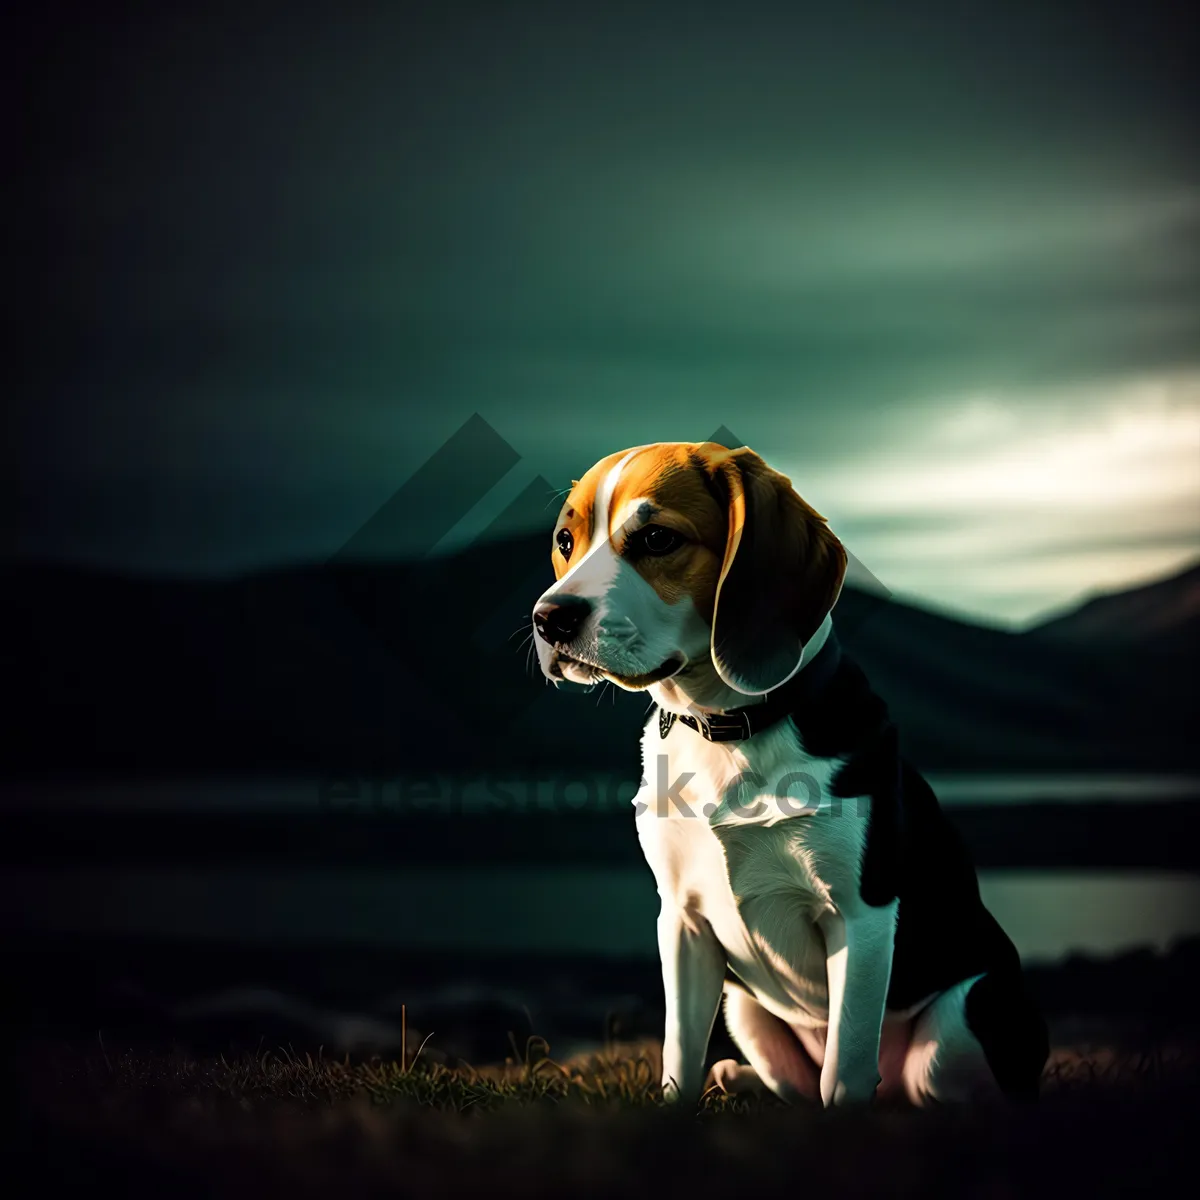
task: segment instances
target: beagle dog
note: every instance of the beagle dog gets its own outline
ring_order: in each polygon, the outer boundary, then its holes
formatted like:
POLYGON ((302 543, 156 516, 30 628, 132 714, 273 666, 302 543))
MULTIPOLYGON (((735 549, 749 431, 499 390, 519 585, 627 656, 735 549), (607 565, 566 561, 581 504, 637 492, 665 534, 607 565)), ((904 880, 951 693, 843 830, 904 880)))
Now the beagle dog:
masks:
POLYGON ((533 619, 541 671, 551 680, 647 691, 655 704, 642 736, 643 780, 634 802, 637 832, 661 899, 657 928, 666 1006, 662 1081, 666 1098, 694 1104, 705 1086, 708 1043, 721 999, 730 1035, 747 1062, 724 1061, 711 1068, 714 1082, 727 1092, 766 1088, 781 1098, 842 1105, 888 1096, 920 1105, 992 1096, 1035 1098, 1048 1051, 1046 1026, 1025 988, 1017 950, 981 901, 973 864, 926 781, 902 756, 887 708, 837 642, 831 615, 845 575, 847 554, 822 517, 755 452, 707 443, 660 443, 610 454, 572 485, 554 528, 552 552, 556 581, 536 603, 533 619))

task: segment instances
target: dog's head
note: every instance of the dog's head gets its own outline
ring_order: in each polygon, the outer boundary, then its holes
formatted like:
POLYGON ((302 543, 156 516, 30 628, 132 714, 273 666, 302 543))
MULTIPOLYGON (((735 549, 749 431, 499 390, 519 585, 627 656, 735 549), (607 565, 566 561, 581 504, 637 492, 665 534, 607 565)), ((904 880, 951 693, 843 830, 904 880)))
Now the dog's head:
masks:
POLYGON ((533 616, 540 665, 547 678, 593 684, 606 679, 629 691, 707 673, 720 688, 757 696, 777 687, 797 672, 805 647, 837 601, 846 569, 846 553, 821 516, 801 499, 788 480, 749 449, 729 450, 712 443, 660 443, 617 453, 600 461, 571 487, 553 533, 552 558, 557 580, 538 600, 533 616))

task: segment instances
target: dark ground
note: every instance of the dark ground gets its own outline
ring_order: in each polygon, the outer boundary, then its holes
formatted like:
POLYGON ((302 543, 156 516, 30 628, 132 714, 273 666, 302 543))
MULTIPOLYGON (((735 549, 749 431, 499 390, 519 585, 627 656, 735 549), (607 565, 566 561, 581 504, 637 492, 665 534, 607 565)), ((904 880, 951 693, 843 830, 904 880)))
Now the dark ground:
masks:
POLYGON ((339 1062, 280 1053, 203 1060, 168 1052, 131 1052, 103 1044, 28 1043, 18 1057, 19 1145, 8 1174, 42 1195, 104 1190, 116 1195, 243 1196, 502 1194, 550 1195, 755 1194, 978 1196, 1169 1194, 1186 1187, 1195 1164, 1196 1046, 1195 1038, 1138 1051, 1058 1047, 1037 1108, 826 1111, 709 1095, 697 1112, 665 1111, 656 1097, 656 1045, 614 1046, 607 1052, 558 1065, 534 1042, 522 1063, 476 1072, 416 1062, 406 1073, 396 1061, 339 1062))
MULTIPOLYGON (((282 951, 67 944, 14 947, 7 958, 7 994, 16 1001, 13 1041, 16 1153, 9 1158, 9 1192, 177 1196, 518 1194, 525 1195, 761 1194, 1002 1196, 1111 1194, 1185 1187, 1194 1168, 1200 1051, 1192 989, 1199 946, 1187 941, 1166 956, 1143 953, 1031 972, 1031 981, 1050 1017, 1054 1049, 1040 1104, 1030 1109, 820 1111, 710 1093, 697 1113, 665 1111, 658 1098, 658 991, 653 964, 473 961, 473 974, 448 961, 395 960, 366 951, 282 951), (254 986, 212 988, 215 978, 254 986)), ((718 1027, 711 1058, 730 1052, 718 1027)))

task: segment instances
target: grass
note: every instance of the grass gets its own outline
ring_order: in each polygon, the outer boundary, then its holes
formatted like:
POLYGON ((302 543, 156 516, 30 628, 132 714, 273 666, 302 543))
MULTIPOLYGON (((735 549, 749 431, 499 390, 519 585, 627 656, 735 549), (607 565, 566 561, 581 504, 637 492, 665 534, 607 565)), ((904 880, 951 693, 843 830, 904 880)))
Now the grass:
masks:
MULTIPOLYGON (((571 1105, 650 1109, 662 1105, 659 1083, 660 1059, 657 1044, 613 1044, 606 1050, 561 1062, 552 1058, 544 1038, 530 1038, 520 1057, 481 1067, 422 1062, 418 1054, 409 1062, 376 1058, 355 1061, 297 1052, 286 1046, 232 1057, 199 1058, 178 1050, 161 1053, 105 1048, 102 1034, 89 1054, 65 1046, 41 1047, 38 1074, 62 1098, 137 1096, 168 1102, 181 1098, 216 1107, 232 1102, 243 1107, 282 1104, 318 1107, 356 1100, 378 1107, 401 1105, 450 1113, 489 1112, 508 1105, 571 1105)), ((749 1107, 750 1099, 729 1097, 710 1087, 702 1101, 700 1111, 721 1111, 749 1107)))
MULTIPOLYGON (((208 1104, 329 1106, 356 1099, 381 1107, 399 1104, 453 1113, 494 1111, 502 1106, 575 1104, 586 1107, 663 1108, 659 1083, 661 1060, 657 1043, 614 1043, 603 1050, 558 1062, 543 1038, 530 1038, 520 1057, 481 1067, 421 1062, 419 1052, 409 1061, 374 1058, 355 1061, 281 1047, 229 1057, 199 1058, 178 1049, 160 1052, 106 1047, 102 1033, 89 1053, 65 1044, 40 1046, 38 1074, 44 1098, 134 1096, 169 1102, 178 1098, 208 1104)), ((1184 1043, 1120 1052, 1108 1047, 1057 1048, 1048 1065, 1043 1084, 1046 1097, 1114 1090, 1141 1094, 1195 1077, 1196 1053, 1184 1043)), ((771 1097, 728 1096, 710 1086, 699 1102, 698 1113, 741 1112, 781 1106, 771 1097)))
POLYGON ((115 1047, 99 1036, 91 1046, 44 1042, 24 1048, 18 1072, 29 1126, 24 1143, 46 1182, 89 1190, 101 1179, 128 1193, 195 1195, 431 1194, 437 1191, 518 1191, 524 1195, 656 1195, 687 1182, 705 1192, 803 1182, 827 1195, 914 1192, 1003 1196, 1148 1185, 1193 1157, 1192 1113, 1197 1097, 1195 1044, 1182 1041, 1139 1052, 1072 1046, 1057 1050, 1047 1071, 1044 1100, 1035 1108, 833 1111, 785 1107, 770 1097, 729 1097, 709 1088, 695 1112, 664 1107, 658 1085, 659 1051, 655 1043, 618 1044, 559 1063, 537 1037, 503 1063, 477 1068, 433 1062, 335 1059, 281 1048, 228 1057, 115 1047))

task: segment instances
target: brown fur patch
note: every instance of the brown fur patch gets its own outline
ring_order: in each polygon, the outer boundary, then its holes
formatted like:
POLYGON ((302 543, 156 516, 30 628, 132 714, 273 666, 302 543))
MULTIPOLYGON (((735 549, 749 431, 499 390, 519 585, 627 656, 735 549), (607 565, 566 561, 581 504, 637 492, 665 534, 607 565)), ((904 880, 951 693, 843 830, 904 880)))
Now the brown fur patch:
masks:
POLYGON ((614 536, 617 553, 622 551, 624 538, 613 522, 634 500, 646 499, 658 509, 651 522, 675 529, 689 539, 678 551, 666 557, 641 556, 635 566, 666 603, 673 604, 689 595, 704 619, 711 622, 719 578, 728 540, 728 494, 721 471, 731 452, 713 443, 662 443, 639 450, 622 471, 609 508, 610 528, 604 531, 592 530, 597 494, 611 470, 630 452, 622 450, 597 462, 572 488, 561 511, 552 539, 552 560, 557 578, 561 578, 580 554, 586 553, 595 536, 614 536), (570 560, 564 558, 556 544, 560 529, 568 529, 575 541, 570 560))
MULTIPOLYGON (((588 551, 593 535, 592 524, 597 492, 609 472, 628 451, 621 451, 606 457, 589 469, 580 480, 574 482, 561 510, 552 535, 551 558, 556 577, 561 579, 578 557, 588 551), (559 533, 564 528, 570 531, 575 543, 570 558, 564 557, 557 543, 559 533)), ((607 531, 602 531, 602 536, 607 536, 607 531)))
POLYGON ((767 612, 752 612, 755 597, 778 610, 770 615, 805 639, 837 594, 845 568, 845 553, 821 516, 797 495, 788 480, 747 447, 732 451, 713 443, 660 443, 638 450, 625 466, 611 498, 608 530, 593 530, 597 491, 628 450, 609 455, 593 466, 571 489, 556 525, 554 538, 563 527, 571 531, 575 544, 569 561, 554 544, 552 558, 559 579, 597 537, 612 537, 617 554, 623 552, 628 533, 646 523, 634 516, 628 532, 615 525, 635 501, 646 500, 656 508, 648 523, 674 529, 688 539, 682 547, 667 556, 639 555, 633 564, 667 605, 690 596, 701 618, 712 625, 720 588, 727 626, 764 621, 767 612), (750 491, 756 497, 758 514, 753 538, 744 538, 739 519, 747 514, 750 491))
POLYGON ((614 519, 636 501, 646 499, 657 509, 649 523, 673 529, 689 539, 679 550, 662 558, 643 554, 634 565, 665 603, 674 604, 689 596, 704 620, 710 622, 727 538, 727 508, 705 481, 715 468, 709 450, 719 450, 709 444, 665 443, 643 451, 626 465, 614 494, 611 512, 614 519))

